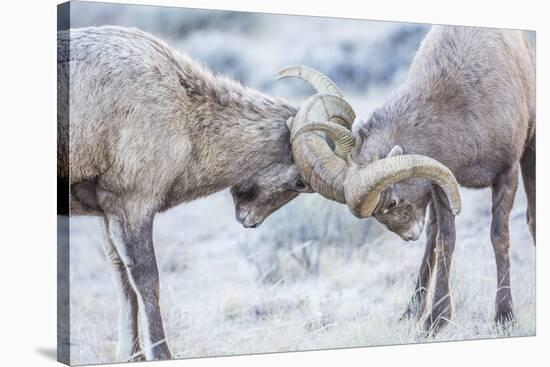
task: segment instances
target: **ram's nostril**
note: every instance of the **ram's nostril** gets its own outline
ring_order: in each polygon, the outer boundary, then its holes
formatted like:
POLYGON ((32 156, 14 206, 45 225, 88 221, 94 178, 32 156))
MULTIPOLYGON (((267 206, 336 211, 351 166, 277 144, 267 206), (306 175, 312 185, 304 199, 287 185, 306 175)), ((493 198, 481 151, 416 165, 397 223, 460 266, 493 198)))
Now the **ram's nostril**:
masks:
POLYGON ((238 222, 243 223, 247 217, 248 215, 248 213, 247 212, 243 212, 239 211, 236 216, 238 222))

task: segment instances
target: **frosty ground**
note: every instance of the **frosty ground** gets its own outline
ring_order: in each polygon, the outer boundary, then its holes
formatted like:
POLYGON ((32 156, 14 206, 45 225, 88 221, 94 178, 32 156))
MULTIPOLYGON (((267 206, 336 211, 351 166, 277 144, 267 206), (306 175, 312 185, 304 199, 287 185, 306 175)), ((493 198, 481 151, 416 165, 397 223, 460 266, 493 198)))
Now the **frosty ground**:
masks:
MULTIPOLYGON (((154 237, 161 276, 161 304, 168 340, 175 358, 377 345, 529 335, 535 335, 535 250, 524 220, 526 201, 521 187, 511 217, 512 244, 511 248, 512 286, 517 323, 506 331, 500 331, 492 325, 496 279, 494 258, 488 230, 490 223, 490 190, 463 190, 464 211, 457 221, 457 240, 451 282, 455 316, 449 327, 435 338, 425 338, 415 321, 398 322, 412 292, 423 249, 423 239, 408 244, 369 221, 354 219, 343 206, 330 203, 314 194, 301 196, 270 218, 258 230, 244 230, 234 219, 231 198, 227 191, 180 207, 158 216, 155 221, 154 237), (370 232, 360 244, 305 242, 306 248, 318 248, 304 253, 302 244, 291 238, 287 247, 274 243, 270 221, 277 227, 287 221, 310 227, 312 232, 324 233, 328 224, 319 219, 314 220, 313 212, 330 219, 341 217, 344 225, 370 232), (318 265, 318 269, 307 265, 305 258, 318 265)), ((117 319, 117 299, 101 246, 101 227, 95 218, 71 218, 71 338, 73 363, 96 363, 116 360, 117 319)))

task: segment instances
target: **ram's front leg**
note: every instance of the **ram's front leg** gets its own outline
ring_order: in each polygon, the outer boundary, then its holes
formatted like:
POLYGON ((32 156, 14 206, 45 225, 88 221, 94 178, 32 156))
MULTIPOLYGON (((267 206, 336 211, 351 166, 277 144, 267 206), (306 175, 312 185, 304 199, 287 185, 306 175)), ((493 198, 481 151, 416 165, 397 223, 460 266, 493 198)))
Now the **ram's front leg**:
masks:
POLYGON ((437 218, 432 204, 430 204, 429 209, 428 220, 426 228, 426 242, 424 255, 421 264, 414 292, 408 305, 401 319, 404 320, 411 318, 420 319, 425 310, 427 295, 435 265, 435 253, 437 230, 437 218))
POLYGON ((147 360, 171 359, 171 355, 166 342, 159 304, 159 275, 154 250, 152 236, 152 225, 155 212, 141 202, 138 197, 135 201, 125 197, 120 197, 104 192, 99 196, 103 202, 109 234, 126 268, 133 289, 137 297, 145 355, 147 360))
POLYGON ((495 255, 497 270, 497 289, 495 303, 496 314, 495 321, 500 324, 504 324, 514 319, 512 297, 510 279, 510 264, 509 249, 510 245, 509 224, 509 217, 513 204, 517 187, 518 179, 518 171, 517 166, 500 175, 492 189, 493 196, 491 234, 491 239, 495 255))
POLYGON ((432 202, 437 218, 436 255, 436 281, 432 309, 424 324, 424 329, 430 333, 436 333, 450 321, 453 312, 451 298, 449 283, 449 277, 451 269, 452 258, 455 245, 455 218, 451 211, 446 197, 442 189, 437 186, 432 190, 432 202))

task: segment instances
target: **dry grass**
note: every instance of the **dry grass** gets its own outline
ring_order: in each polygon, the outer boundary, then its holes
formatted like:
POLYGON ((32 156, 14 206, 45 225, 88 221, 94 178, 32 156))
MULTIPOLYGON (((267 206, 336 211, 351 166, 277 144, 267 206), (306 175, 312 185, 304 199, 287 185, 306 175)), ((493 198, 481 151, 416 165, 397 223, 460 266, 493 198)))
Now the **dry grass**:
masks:
MULTIPOLYGON (((245 230, 235 223, 230 195, 225 192, 174 209, 156 218, 154 235, 161 274, 162 307, 170 347, 176 358, 425 342, 535 335, 535 251, 524 220, 525 198, 521 188, 511 218, 512 244, 512 286, 518 323, 505 331, 496 329, 492 324, 496 280, 494 258, 489 238, 490 194, 488 190, 464 191, 464 212, 457 220, 457 239, 452 280, 452 291, 455 315, 451 325, 435 338, 425 339, 415 321, 397 322, 411 294, 423 250, 423 241, 406 244, 394 235, 380 229, 375 223, 367 224, 352 217, 345 207, 324 200, 315 195, 302 196, 278 212, 257 230, 245 230), (340 218, 338 225, 327 233, 327 222, 309 215, 313 212, 330 219, 340 218), (307 234, 281 230, 286 226, 291 229, 300 226, 308 228, 307 234), (360 237, 365 225, 369 235, 359 243, 348 240, 360 237), (338 242, 338 230, 347 241, 338 242), (302 257, 308 256, 312 269, 302 257)), ((72 362, 78 364, 116 361, 117 300, 101 249, 99 223, 94 218, 71 218, 71 328, 72 362)))

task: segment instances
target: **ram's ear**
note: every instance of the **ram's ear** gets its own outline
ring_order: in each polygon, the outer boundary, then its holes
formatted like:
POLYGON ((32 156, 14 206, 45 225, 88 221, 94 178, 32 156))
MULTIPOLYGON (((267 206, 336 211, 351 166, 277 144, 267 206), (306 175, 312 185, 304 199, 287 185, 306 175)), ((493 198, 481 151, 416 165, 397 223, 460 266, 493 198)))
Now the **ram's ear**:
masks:
POLYGON ((365 119, 364 119, 360 117, 356 117, 352 124, 351 130, 353 135, 357 138, 360 134, 359 135, 359 131, 361 128, 365 123, 365 119))
POLYGON ((289 117, 286 121, 286 125, 289 130, 292 130, 292 122, 293 124, 294 117, 289 117))
POLYGON ((364 129, 365 121, 362 117, 356 117, 353 123, 351 128, 352 134, 355 139, 355 146, 352 150, 350 154, 350 159, 355 162, 359 162, 360 154, 364 139, 365 135, 364 129))
POLYGON ((386 157, 388 158, 398 156, 403 155, 403 150, 401 146, 399 145, 397 145, 393 147, 386 157))

